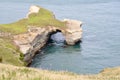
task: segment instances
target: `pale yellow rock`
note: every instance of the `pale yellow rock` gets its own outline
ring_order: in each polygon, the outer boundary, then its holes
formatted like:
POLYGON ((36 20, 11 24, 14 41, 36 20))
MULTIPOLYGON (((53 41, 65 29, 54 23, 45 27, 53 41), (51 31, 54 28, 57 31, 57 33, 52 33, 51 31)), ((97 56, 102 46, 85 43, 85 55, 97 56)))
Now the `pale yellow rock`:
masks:
POLYGON ((29 15, 33 13, 38 13, 40 9, 40 7, 35 6, 31 6, 27 15, 27 19, 29 15))
POLYGON ((80 21, 67 19, 62 20, 65 22, 66 22, 67 27, 65 35, 65 37, 67 44, 72 45, 73 45, 77 42, 82 38, 82 30, 81 25, 82 27, 82 22, 80 21))

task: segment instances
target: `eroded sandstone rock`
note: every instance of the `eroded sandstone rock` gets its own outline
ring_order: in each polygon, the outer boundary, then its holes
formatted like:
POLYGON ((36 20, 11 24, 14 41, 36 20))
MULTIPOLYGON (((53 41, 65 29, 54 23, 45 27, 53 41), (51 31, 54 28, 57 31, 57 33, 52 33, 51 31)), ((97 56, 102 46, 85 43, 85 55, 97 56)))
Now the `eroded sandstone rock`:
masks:
MULTIPOLYGON (((25 55, 24 60, 25 61, 29 63, 31 62, 31 60, 37 51, 41 49, 43 47, 44 47, 47 42, 49 38, 51 33, 58 31, 58 30, 62 32, 65 37, 66 43, 69 45, 73 45, 81 39, 82 35, 82 27, 81 29, 82 22, 76 20, 64 19, 66 20, 62 21, 66 23, 66 28, 64 29, 54 26, 38 27, 34 26, 30 26, 29 24, 27 33, 16 35, 14 37, 14 42, 19 48, 21 52, 25 55)), ((30 11, 27 16, 29 16, 29 14, 34 13, 39 13, 37 12, 41 9, 40 8, 36 6, 32 6, 30 9, 30 11)))
POLYGON ((73 45, 77 42, 81 40, 80 39, 82 38, 82 30, 81 25, 82 27, 82 22, 76 20, 64 19, 64 22, 66 22, 67 28, 65 34, 65 38, 68 45, 73 45))

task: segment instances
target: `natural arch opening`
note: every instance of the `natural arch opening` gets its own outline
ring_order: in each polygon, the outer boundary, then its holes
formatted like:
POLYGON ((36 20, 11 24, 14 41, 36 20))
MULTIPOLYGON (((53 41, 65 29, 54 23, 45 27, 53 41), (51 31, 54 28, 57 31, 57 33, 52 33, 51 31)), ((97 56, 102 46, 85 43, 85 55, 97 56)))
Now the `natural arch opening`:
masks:
POLYGON ((63 34, 60 30, 56 30, 55 32, 51 32, 49 35, 48 42, 47 40, 47 44, 64 44, 65 42, 65 38, 63 34))

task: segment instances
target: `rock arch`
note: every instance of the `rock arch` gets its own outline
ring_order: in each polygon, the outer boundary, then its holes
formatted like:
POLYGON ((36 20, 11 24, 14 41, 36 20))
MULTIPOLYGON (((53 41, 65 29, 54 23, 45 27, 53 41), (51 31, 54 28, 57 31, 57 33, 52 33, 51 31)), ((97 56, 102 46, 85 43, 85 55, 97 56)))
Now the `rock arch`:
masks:
MULTIPOLYGON (((26 33, 17 35, 14 36, 14 43, 18 46, 20 50, 24 55, 24 61, 28 63, 30 63, 32 59, 36 52, 42 48, 43 47, 44 47, 47 42, 49 38, 50 34, 58 31, 61 31, 65 37, 65 40, 68 45, 73 45, 77 42, 80 41, 81 37, 82 39, 82 27, 81 29, 82 22, 75 20, 66 19, 61 22, 64 22, 66 23, 66 27, 63 29, 56 26, 50 26, 42 27, 28 26, 28 31, 26 33)), ((32 11, 28 14, 35 13, 33 12, 37 13, 39 11, 35 11, 37 10, 39 10, 37 6, 36 7, 35 6, 30 8, 33 8, 29 10, 32 10, 34 11, 32 11), (35 8, 37 9, 35 10, 33 9, 35 8)))

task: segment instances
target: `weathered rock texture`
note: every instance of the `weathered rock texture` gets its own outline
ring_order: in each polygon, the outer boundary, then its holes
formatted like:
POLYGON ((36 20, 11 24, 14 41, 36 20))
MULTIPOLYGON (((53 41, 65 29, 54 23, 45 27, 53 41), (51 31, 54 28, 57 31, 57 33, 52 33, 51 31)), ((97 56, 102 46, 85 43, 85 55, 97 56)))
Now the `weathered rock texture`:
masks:
POLYGON ((40 9, 40 7, 35 6, 31 6, 27 15, 27 19, 28 18, 30 14, 34 13, 38 13, 40 9))
POLYGON ((72 20, 66 19, 64 20, 66 23, 67 28, 65 33, 63 34, 65 34, 65 38, 68 45, 73 45, 77 42, 80 41, 80 40, 82 36, 82 30, 81 25, 82 27, 82 22, 76 20, 72 20))
MULTIPOLYGON (((15 44, 19 47, 20 51, 25 55, 24 60, 25 61, 29 63, 30 63, 32 58, 38 50, 39 50, 47 43, 48 39, 49 38, 51 33, 55 32, 59 31, 58 30, 62 32, 65 37, 66 43, 69 45, 73 45, 77 42, 80 41, 82 33, 82 27, 81 29, 82 22, 76 20, 72 20, 66 19, 63 21, 66 22, 66 28, 64 29, 57 27, 53 26, 39 27, 32 26, 28 26, 29 28, 27 33, 16 35, 14 36, 14 40, 15 44)), ((35 11, 35 13, 39 12, 39 10, 40 8, 36 6, 32 6, 31 8, 30 6, 30 13, 29 11, 28 16, 29 18, 29 14, 34 13, 35 11)))

